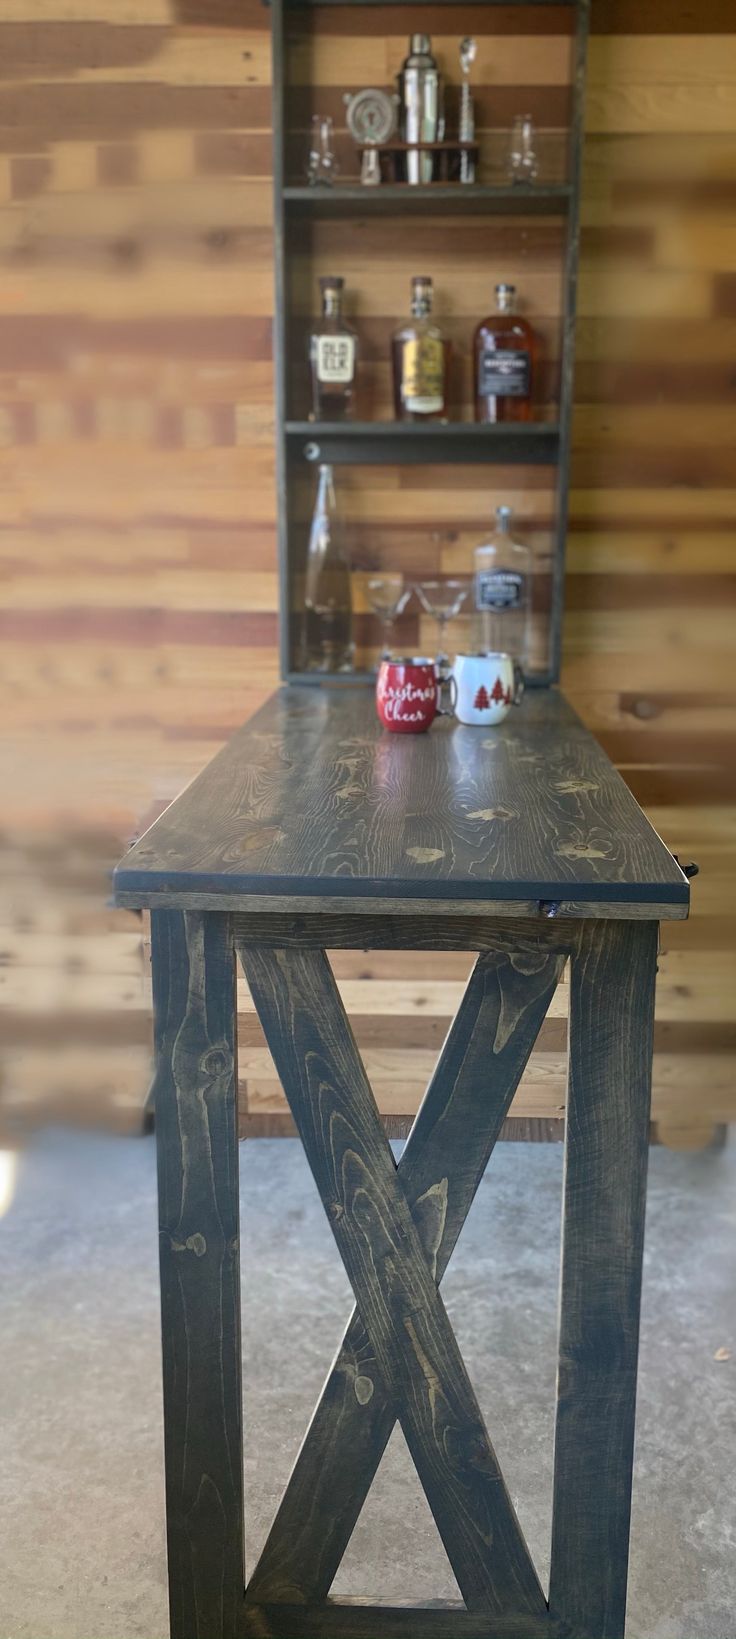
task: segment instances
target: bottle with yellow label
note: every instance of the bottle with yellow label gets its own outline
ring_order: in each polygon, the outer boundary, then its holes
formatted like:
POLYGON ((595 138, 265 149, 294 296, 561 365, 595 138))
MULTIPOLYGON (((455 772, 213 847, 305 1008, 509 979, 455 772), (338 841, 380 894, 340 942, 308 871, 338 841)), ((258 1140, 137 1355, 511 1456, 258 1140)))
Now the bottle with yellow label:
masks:
POLYGON ((399 420, 417 421, 446 418, 447 413, 447 389, 449 354, 449 344, 431 317, 433 291, 431 278, 416 275, 412 280, 411 320, 395 332, 392 341, 392 354, 395 414, 399 420))

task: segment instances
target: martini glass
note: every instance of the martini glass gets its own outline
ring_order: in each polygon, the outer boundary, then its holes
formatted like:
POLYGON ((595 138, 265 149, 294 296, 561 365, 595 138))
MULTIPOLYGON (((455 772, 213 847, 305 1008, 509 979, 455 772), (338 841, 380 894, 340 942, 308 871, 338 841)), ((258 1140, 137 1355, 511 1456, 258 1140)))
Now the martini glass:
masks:
POLYGON ((437 667, 444 668, 449 664, 449 657, 446 651, 446 629, 450 621, 458 615, 470 593, 471 584, 468 579, 454 579, 440 580, 424 580, 417 584, 416 590, 424 610, 437 621, 439 651, 437 655, 437 667))
POLYGON ((380 618, 382 625, 382 659, 389 659, 391 655, 391 631, 396 618, 402 613, 408 602, 411 595, 411 588, 405 588, 403 575, 399 572, 393 572, 372 577, 367 584, 368 601, 372 611, 380 618))

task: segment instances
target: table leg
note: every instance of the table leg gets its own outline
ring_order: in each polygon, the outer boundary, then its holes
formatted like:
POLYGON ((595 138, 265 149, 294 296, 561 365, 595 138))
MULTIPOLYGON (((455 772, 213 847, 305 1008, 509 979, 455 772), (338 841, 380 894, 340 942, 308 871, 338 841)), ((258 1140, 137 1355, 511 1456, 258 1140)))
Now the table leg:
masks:
POLYGON ((582 926, 571 974, 569 1074, 567 1120, 550 1610, 579 1639, 622 1639, 625 1621, 641 1279, 649 1124, 657 923, 601 921, 582 926))
POLYGON ((244 1584, 238 1157, 235 969, 230 918, 225 914, 159 910, 152 913, 152 961, 156 1051, 155 1106, 158 1164, 167 1523, 171 1639, 235 1639, 241 1627, 244 1584))

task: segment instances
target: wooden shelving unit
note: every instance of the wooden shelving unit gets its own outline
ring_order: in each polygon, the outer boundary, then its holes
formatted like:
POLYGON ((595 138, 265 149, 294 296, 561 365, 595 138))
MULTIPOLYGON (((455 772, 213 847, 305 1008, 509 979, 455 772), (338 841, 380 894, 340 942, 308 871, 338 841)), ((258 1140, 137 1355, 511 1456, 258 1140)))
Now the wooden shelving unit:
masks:
MULTIPOLYGON (((500 87, 474 85, 481 151, 479 183, 360 186, 357 154, 341 125, 341 92, 388 81, 394 69, 377 79, 355 41, 354 22, 344 36, 345 80, 337 91, 333 59, 322 48, 338 28, 338 4, 347 13, 368 7, 365 35, 387 39, 387 61, 407 32, 385 0, 272 0, 275 266, 276 290, 275 345, 281 668, 286 681, 305 681, 299 662, 302 624, 300 585, 315 483, 313 466, 322 459, 339 466, 350 489, 349 529, 360 537, 354 560, 358 576, 381 567, 403 568, 409 579, 460 571, 457 561, 441 561, 466 550, 465 573, 472 572, 472 540, 489 528, 494 506, 512 490, 522 532, 535 551, 533 684, 548 685, 559 677, 568 499, 584 92, 590 0, 444 0, 430 7, 433 36, 459 32, 452 12, 462 3, 464 30, 471 11, 478 40, 493 38, 493 12, 500 5, 518 10, 518 112, 525 111, 534 90, 523 79, 527 49, 548 29, 568 43, 566 83, 542 90, 555 122, 564 103, 567 119, 540 131, 540 157, 549 156, 538 185, 507 186, 499 158, 508 119, 494 113, 500 87), (468 345, 474 326, 491 305, 493 283, 509 276, 509 266, 524 298, 526 281, 536 279, 539 295, 524 311, 542 333, 547 359, 546 387, 533 423, 484 427, 471 421, 468 345), (410 275, 418 270, 432 273, 438 261, 446 274, 438 280, 437 318, 456 346, 456 393, 447 422, 420 425, 393 422, 388 392, 389 331, 405 316, 410 275), (307 334, 317 307, 317 278, 321 272, 346 273, 348 289, 366 305, 347 311, 362 337, 362 401, 352 422, 318 423, 309 418, 307 334), (310 112, 333 112, 342 170, 332 188, 311 188, 302 180, 310 112), (386 518, 386 496, 371 502, 370 469, 395 469, 386 490, 397 493, 396 520, 386 518), (453 521, 445 468, 472 468, 459 490, 458 524, 453 521), (426 511, 412 525, 412 496, 426 509, 434 478, 440 487, 439 523, 426 511), (427 466, 426 483, 418 487, 410 469, 427 466), (426 516, 427 560, 421 559, 422 516, 426 516), (454 274, 447 273, 449 255, 457 255, 457 300, 454 274), (488 471, 487 500, 478 486, 482 468, 488 471), (569 12, 569 32, 560 35, 562 13, 569 12), (406 232, 397 238, 398 219, 406 221, 406 232), (324 85, 318 78, 329 58, 324 85)), ((358 668, 347 680, 370 678, 371 644, 362 635, 358 668)), ((411 647, 422 641, 416 616, 404 635, 411 647)), ((427 0, 406 0, 407 5, 427 8, 427 0)), ((497 39, 508 42, 508 19, 497 39)), ((334 680, 309 673, 314 684, 334 680)), ((443 64, 450 83, 455 64, 443 64)))

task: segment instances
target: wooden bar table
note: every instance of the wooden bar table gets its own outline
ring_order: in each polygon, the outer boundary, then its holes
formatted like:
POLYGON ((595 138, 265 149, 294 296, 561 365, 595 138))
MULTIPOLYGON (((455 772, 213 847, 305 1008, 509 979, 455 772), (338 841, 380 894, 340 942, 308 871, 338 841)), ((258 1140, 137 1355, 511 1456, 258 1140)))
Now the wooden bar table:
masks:
POLYGON ((168 1552, 172 1639, 614 1639, 624 1633, 658 920, 687 916, 689 883, 604 754, 557 691, 536 691, 497 729, 469 728, 444 720, 422 736, 393 735, 381 730, 367 689, 290 687, 273 696, 133 848, 114 874, 117 904, 152 910, 168 1552), (566 961, 572 964, 551 1574, 548 1596, 540 1585, 438 1288, 566 961), (235 956, 242 964, 354 1294, 356 1304, 260 1558, 245 1577, 242 1445, 235 956), (397 1167, 325 952, 338 949, 472 950, 477 962, 397 1167), (328 1599, 330 1587, 397 1419, 405 1437, 464 1601, 432 1606, 328 1599))

